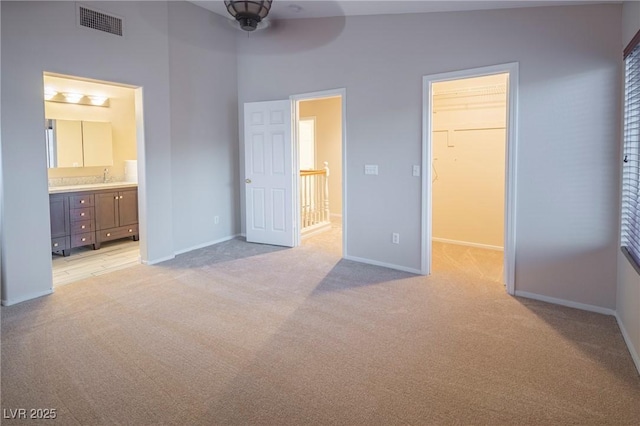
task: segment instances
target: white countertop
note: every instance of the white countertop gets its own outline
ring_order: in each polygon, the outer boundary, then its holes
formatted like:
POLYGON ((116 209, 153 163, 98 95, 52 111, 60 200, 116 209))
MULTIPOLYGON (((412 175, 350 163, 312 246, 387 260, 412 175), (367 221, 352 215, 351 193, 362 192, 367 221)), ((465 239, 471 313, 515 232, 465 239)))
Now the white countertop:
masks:
POLYGON ((108 183, 103 183, 85 184, 77 185, 59 186, 49 187, 49 194, 60 193, 95 190, 110 189, 130 188, 134 188, 138 186, 138 184, 134 182, 110 182, 108 183))

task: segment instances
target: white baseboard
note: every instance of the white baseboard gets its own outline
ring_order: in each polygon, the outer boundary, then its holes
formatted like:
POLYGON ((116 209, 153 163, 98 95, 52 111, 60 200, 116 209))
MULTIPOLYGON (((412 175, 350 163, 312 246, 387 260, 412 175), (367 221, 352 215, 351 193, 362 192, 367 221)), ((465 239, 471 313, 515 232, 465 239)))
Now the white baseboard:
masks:
POLYGON ((615 316, 616 314, 614 310, 612 309, 571 301, 532 293, 516 290, 515 292, 515 296, 527 298, 573 308, 602 314, 615 316))
POLYGON ((633 344, 632 340, 627 332, 621 319, 616 312, 615 317, 624 339, 630 354, 638 372, 640 375, 640 357, 633 344))
POLYGON ((460 245, 493 250, 500 251, 504 251, 504 247, 478 243, 463 241, 446 239, 433 237, 432 241, 450 244, 460 245))
POLYGON ((53 294, 54 290, 50 289, 48 290, 34 293, 14 299, 7 299, 9 300, 3 299, 1 302, 2 306, 10 306, 19 303, 45 296, 53 294))
POLYGON ((213 245, 228 241, 233 239, 239 236, 241 234, 236 234, 229 236, 225 237, 215 240, 200 244, 193 246, 189 248, 183 249, 180 250, 175 252, 175 256, 182 254, 195 250, 213 245))
POLYGON ((147 265, 153 265, 166 261, 171 260, 175 258, 175 255, 171 255, 166 257, 150 260, 142 260, 142 262, 140 263, 147 265))
POLYGON ((368 259, 358 257, 350 256, 343 256, 344 259, 356 262, 378 266, 385 267, 387 268, 415 274, 420 275, 421 271, 417 269, 405 267, 403 266, 386 263, 368 259))

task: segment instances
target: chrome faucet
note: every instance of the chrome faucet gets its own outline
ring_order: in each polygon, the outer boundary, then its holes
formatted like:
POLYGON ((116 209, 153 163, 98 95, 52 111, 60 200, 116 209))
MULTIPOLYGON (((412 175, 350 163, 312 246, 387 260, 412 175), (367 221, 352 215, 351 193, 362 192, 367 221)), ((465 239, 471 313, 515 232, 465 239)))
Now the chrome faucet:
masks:
POLYGON ((108 176, 109 172, 108 168, 105 168, 103 171, 103 183, 107 183, 109 181, 109 177, 108 176))

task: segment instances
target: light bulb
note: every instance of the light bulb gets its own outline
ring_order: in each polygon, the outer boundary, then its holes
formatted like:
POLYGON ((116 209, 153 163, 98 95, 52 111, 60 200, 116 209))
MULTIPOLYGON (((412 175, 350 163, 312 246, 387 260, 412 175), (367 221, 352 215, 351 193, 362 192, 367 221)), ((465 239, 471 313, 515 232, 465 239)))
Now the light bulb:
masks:
POLYGON ((64 95, 66 100, 71 103, 77 103, 81 100, 80 99, 84 97, 85 96, 81 94, 69 93, 65 93, 64 95))
POLYGON ((44 97, 45 100, 50 100, 58 94, 59 93, 49 88, 45 88, 44 97))
POLYGON ((104 105, 104 104, 108 98, 105 96, 89 96, 89 98, 92 104, 98 106, 104 105))

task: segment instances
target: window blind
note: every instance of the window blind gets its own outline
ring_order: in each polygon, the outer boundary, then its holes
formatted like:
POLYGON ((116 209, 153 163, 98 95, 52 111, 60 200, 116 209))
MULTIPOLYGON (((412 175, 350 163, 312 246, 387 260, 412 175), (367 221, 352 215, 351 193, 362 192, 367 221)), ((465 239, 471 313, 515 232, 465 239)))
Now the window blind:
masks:
POLYGON ((636 45, 629 53, 625 52, 625 84, 623 142, 622 220, 621 233, 621 242, 623 249, 636 262, 636 267, 640 266, 640 45, 636 45))

